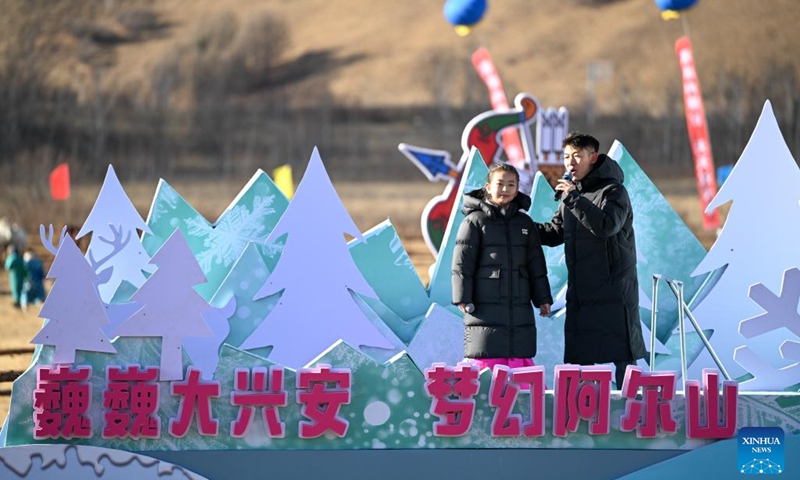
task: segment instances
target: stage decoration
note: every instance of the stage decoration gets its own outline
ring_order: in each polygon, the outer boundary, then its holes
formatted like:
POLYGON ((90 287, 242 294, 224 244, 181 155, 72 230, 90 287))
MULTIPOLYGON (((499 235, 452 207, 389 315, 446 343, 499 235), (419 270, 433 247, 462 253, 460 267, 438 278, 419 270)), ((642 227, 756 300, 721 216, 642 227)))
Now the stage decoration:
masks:
MULTIPOLYGON (((473 53, 471 58, 474 68, 485 84, 489 92, 490 102, 493 110, 498 112, 509 111, 509 106, 501 80, 487 49, 481 47, 473 53)), ((527 168, 531 171, 537 171, 536 158, 526 159, 520 139, 519 132, 513 129, 504 129, 501 134, 503 147, 510 164, 519 170, 526 168, 526 161, 533 163, 528 163, 527 168)), ((520 190, 527 194, 529 189, 520 185, 520 190)))
POLYGON ((213 333, 203 315, 212 308, 194 289, 195 285, 205 283, 206 279, 180 230, 176 230, 152 258, 151 263, 159 267, 131 298, 135 302, 144 306, 113 331, 113 336, 142 337, 161 337, 161 349, 160 380, 179 380, 183 378, 182 341, 184 337, 213 337, 213 333))
MULTIPOLYGON (((420 169, 430 181, 447 181, 443 195, 435 196, 426 206, 421 217, 423 238, 435 257, 440 249, 451 210, 456 198, 459 183, 472 148, 476 148, 487 165, 500 162, 504 146, 503 139, 504 132, 516 129, 523 139, 524 163, 529 165, 550 166, 559 178, 563 172, 561 141, 568 130, 568 111, 563 107, 557 110, 550 108, 542 112, 537 100, 532 96, 522 93, 515 98, 515 108, 504 112, 488 111, 473 118, 464 129, 461 139, 462 155, 457 165, 451 162, 450 155, 447 151, 414 146, 402 143, 397 148, 420 169), (531 127, 536 127, 536 143, 532 137, 531 127)), ((522 170, 520 186, 523 193, 530 193, 532 182, 533 171, 522 170)))
POLYGON ((375 325, 361 312, 352 295, 358 294, 376 298, 376 294, 357 268, 343 240, 343 233, 360 240, 364 239, 342 204, 315 149, 304 175, 291 202, 267 240, 268 244, 286 235, 280 260, 254 299, 280 294, 278 302, 266 319, 241 346, 244 350, 268 346, 273 347, 269 358, 283 365, 295 368, 303 366, 340 337, 356 347, 365 346, 399 352, 404 346, 384 324, 375 325), (341 319, 337 322, 330 322, 327 317, 333 312, 341 319), (314 292, 314 298, 309 298, 309 292, 314 292))
MULTIPOLYGON (((228 238, 222 249, 212 227, 162 181, 142 241, 132 234, 127 242, 151 242, 149 273, 139 286, 124 280, 109 303, 100 298, 98 274, 69 237, 42 236, 58 252, 48 275, 57 281, 41 313, 45 319, 30 366, 13 384, 10 409, 0 437, 0 472, 35 479, 40 465, 58 465, 46 474, 75 475, 78 468, 130 468, 129 475, 145 477, 158 459, 173 456, 183 461, 159 464, 159 469, 181 468, 191 478, 221 478, 242 468, 241 453, 287 453, 391 449, 406 459, 411 451, 444 449, 454 453, 468 449, 498 458, 511 449, 526 449, 526 455, 547 449, 564 449, 582 458, 592 452, 624 452, 626 459, 640 458, 641 451, 693 451, 677 460, 684 465, 719 454, 718 447, 746 427, 781 428, 791 449, 800 431, 800 343, 797 339, 799 276, 791 237, 772 236, 762 248, 753 248, 750 224, 791 220, 800 207, 796 186, 800 177, 767 104, 752 139, 712 206, 735 200, 721 237, 707 254, 619 142, 607 152, 623 168, 635 214, 643 328, 656 309, 656 363, 629 366, 622 386, 614 385, 612 366, 561 365, 566 274, 562 248, 545 249, 557 312, 549 318, 536 317, 540 343, 535 366, 480 371, 462 358, 463 322, 450 300, 449 264, 463 193, 484 184, 488 166, 476 148, 465 161, 430 286, 422 285, 393 226, 387 221, 361 234, 339 200, 316 149, 290 203, 260 171, 217 225, 228 238), (704 355, 701 339, 688 332, 684 354, 676 327, 678 305, 665 294, 654 304, 647 289, 654 273, 683 280, 688 307, 720 353, 726 340, 735 348, 721 358, 726 369, 743 368, 744 374, 728 380, 704 355), (775 191, 747 188, 743 179, 767 175, 782 182, 775 191), (687 379, 679 377, 683 355, 690 366, 687 379), (210 474, 209 458, 226 473, 210 474), (210 288, 208 271, 217 275, 210 288)), ((531 218, 545 222, 557 206, 543 174, 533 179, 531 218)))
POLYGON ((137 239, 140 231, 144 233, 151 233, 125 192, 116 175, 113 166, 109 166, 101 189, 89 215, 77 236, 79 239, 91 233, 91 238, 86 256, 92 267, 101 279, 99 289, 101 296, 105 302, 110 302, 123 282, 126 282, 136 289, 145 281, 145 272, 149 273, 153 272, 148 264, 150 257, 137 239))
POLYGON ((269 269, 274 268, 280 248, 280 244, 264 244, 266 239, 287 207, 288 201, 272 180, 259 169, 215 223, 210 223, 164 180, 159 182, 147 221, 151 233, 144 233, 141 243, 148 254, 153 255, 178 227, 181 231, 209 281, 196 288, 203 298, 209 300, 217 290, 234 263, 239 257, 249 242, 253 242, 264 256, 269 269))
POLYGON ((206 480, 206 478, 186 468, 158 459, 126 451, 100 447, 80 445, 67 445, 63 444, 51 445, 40 444, 31 446, 0 448, 0 478, 45 478, 53 480, 67 480, 95 478, 134 478, 138 480, 162 480, 166 478, 186 478, 190 480, 206 480))
POLYGON ((39 315, 47 321, 39 333, 32 339, 31 343, 54 346, 54 362, 66 364, 74 363, 76 350, 95 351, 112 353, 116 352, 102 329, 110 323, 103 303, 97 291, 97 276, 92 268, 85 261, 82 254, 70 236, 65 236, 60 245, 46 278, 56 279, 39 315))
MULTIPOLYGON (((730 175, 708 207, 709 212, 731 201, 727 218, 719 237, 691 274, 701 276, 710 272, 721 271, 713 288, 694 309, 694 314, 703 328, 715 331, 710 342, 733 378, 744 381, 750 372, 734 358, 734 351, 741 346, 748 347, 739 359, 753 365, 753 356, 763 359, 777 376, 771 382, 766 371, 760 368, 758 381, 741 383, 741 389, 759 385, 759 389, 782 390, 787 386, 800 384, 800 372, 787 377, 785 372, 777 373, 795 362, 781 356, 780 346, 785 340, 799 341, 797 303, 791 306, 791 298, 797 299, 797 287, 791 269, 800 267, 800 251, 794 229, 783 230, 781 226, 800 225, 800 170, 783 138, 770 103, 766 102, 754 131, 730 175), (786 298, 780 302, 769 302, 770 297, 786 298), (776 232, 768 235, 753 235, 753 232, 776 232), (769 183, 770 188, 759 188, 769 183)), ((702 366, 710 366, 710 355, 703 353, 696 365, 690 367, 690 376, 696 378, 702 366)))

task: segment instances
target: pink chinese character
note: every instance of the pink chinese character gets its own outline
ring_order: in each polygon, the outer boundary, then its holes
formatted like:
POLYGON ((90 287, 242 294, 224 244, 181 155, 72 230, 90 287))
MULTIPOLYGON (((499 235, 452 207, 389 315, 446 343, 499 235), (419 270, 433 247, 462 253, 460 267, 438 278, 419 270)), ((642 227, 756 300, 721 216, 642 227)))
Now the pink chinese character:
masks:
POLYGON ((723 419, 721 424, 719 420, 720 409, 718 380, 719 372, 713 369, 703 369, 703 395, 705 399, 705 408, 701 409, 700 384, 697 380, 686 380, 686 426, 688 438, 730 438, 735 434, 737 419, 738 381, 724 381, 722 389, 723 402, 721 407, 723 419), (701 411, 704 415, 701 420, 701 411))
POLYGON ((531 421, 524 424, 524 436, 542 436, 544 432, 544 398, 545 394, 544 371, 544 366, 524 367, 511 369, 504 365, 496 365, 493 370, 489 398, 490 406, 497 407, 492 420, 492 436, 519 436, 521 432, 521 424, 522 416, 512 412, 520 389, 518 385, 530 390, 530 401, 531 421), (509 375, 512 381, 508 381, 509 375))
POLYGON ((171 381, 171 394, 181 396, 177 418, 171 418, 169 424, 169 433, 176 437, 183 437, 187 432, 194 418, 197 417, 199 424, 198 432, 202 435, 217 436, 219 428, 219 421, 211 417, 211 397, 220 397, 220 386, 219 381, 201 382, 201 371, 193 367, 188 367, 185 381, 171 381), (194 415, 196 410, 199 415, 194 415))
POLYGON ((480 386, 478 379, 479 370, 470 363, 459 363, 455 368, 449 367, 442 363, 434 363, 431 368, 425 369, 426 382, 425 387, 426 393, 433 399, 430 411, 441 420, 434 423, 434 436, 462 436, 470 429, 473 419, 475 408, 475 401, 473 397, 478 393, 480 386))
POLYGON ((566 436, 568 430, 576 433, 580 419, 589 421, 589 434, 594 435, 608 434, 610 430, 610 388, 612 377, 612 371, 610 367, 602 366, 586 366, 560 365, 555 367, 554 415, 553 432, 555 436, 566 436))
POLYGON ((252 423, 256 407, 261 407, 261 412, 266 431, 269 437, 283 438, 285 434, 285 424, 280 421, 278 407, 287 406, 288 393, 284 390, 284 371, 282 367, 273 366, 269 368, 269 386, 267 381, 268 371, 266 367, 240 368, 235 370, 235 391, 231 392, 231 404, 240 407, 237 419, 231 422, 231 436, 239 438, 246 435, 252 423))
POLYGON ((159 367, 149 367, 141 370, 139 365, 130 365, 126 370, 118 366, 109 366, 106 371, 107 379, 107 388, 104 392, 103 401, 105 425, 103 432, 103 438, 160 438, 160 419, 157 414, 159 399, 159 391, 157 383, 159 367))
POLYGON ((626 432, 636 429, 637 437, 642 438, 654 438, 657 433, 657 426, 661 427, 661 432, 675 434, 677 426, 671 411, 671 402, 675 392, 676 372, 643 372, 641 368, 630 366, 627 371, 622 387, 622 395, 626 400, 625 412, 620 419, 620 430, 626 432), (636 400, 639 387, 642 389, 642 400, 636 400))
POLYGON ((88 438, 92 437, 91 424, 91 418, 87 415, 91 402, 91 366, 81 366, 72 371, 68 365, 59 365, 54 368, 48 367, 37 367, 37 387, 34 391, 34 439, 57 438, 88 438))
POLYGON ((300 438, 314 438, 322 435, 329 430, 340 437, 344 437, 350 423, 338 414, 342 404, 349 404, 351 400, 351 371, 347 369, 333 369, 328 365, 321 364, 312 369, 302 369, 297 372, 297 401, 302 404, 301 414, 312 421, 301 421, 299 425, 299 432, 300 438), (334 384, 332 388, 327 387, 329 382, 334 384))

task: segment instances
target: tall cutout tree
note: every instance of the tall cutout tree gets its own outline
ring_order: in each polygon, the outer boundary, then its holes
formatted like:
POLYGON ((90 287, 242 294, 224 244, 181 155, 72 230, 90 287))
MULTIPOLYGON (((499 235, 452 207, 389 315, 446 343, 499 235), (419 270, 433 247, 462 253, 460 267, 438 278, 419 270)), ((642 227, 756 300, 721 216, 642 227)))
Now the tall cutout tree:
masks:
POLYGON ((122 187, 112 166, 110 164, 101 190, 90 213, 78 234, 78 239, 92 232, 92 237, 86 255, 91 265, 102 279, 99 288, 100 294, 104 301, 110 302, 122 282, 127 281, 137 288, 146 281, 142 270, 148 269, 149 256, 145 251, 139 239, 139 231, 149 233, 149 229, 137 211, 122 187))
POLYGON ((349 251, 344 237, 345 233, 363 241, 363 237, 341 202, 328 176, 318 152, 315 147, 305 173, 288 207, 270 236, 268 242, 287 235, 283 251, 275 269, 256 295, 256 299, 281 293, 279 301, 265 319, 241 347, 245 350, 271 346, 270 360, 292 368, 300 368, 341 338, 356 349, 363 346, 399 350, 403 343, 398 339, 387 340, 386 331, 381 330, 366 317, 352 297, 351 292, 376 298, 375 294, 358 269, 349 251))
MULTIPOLYGON (((750 286, 760 283, 774 292, 779 292, 784 270, 800 266, 800 250, 796 226, 800 224, 800 171, 784 140, 774 115, 770 102, 766 103, 751 138, 729 176, 708 208, 715 209, 728 202, 732 202, 725 224, 717 240, 692 274, 695 275, 726 267, 719 281, 694 312, 700 326, 715 330, 710 342, 733 378, 745 375, 745 370, 732 359, 735 347, 746 345, 777 368, 790 363, 780 357, 779 345, 786 339, 799 340, 785 327, 747 340, 739 334, 739 322, 764 312, 759 305, 748 297, 750 286)), ((701 368, 716 367, 708 354, 700 357, 689 372, 689 378, 700 378, 701 368)))

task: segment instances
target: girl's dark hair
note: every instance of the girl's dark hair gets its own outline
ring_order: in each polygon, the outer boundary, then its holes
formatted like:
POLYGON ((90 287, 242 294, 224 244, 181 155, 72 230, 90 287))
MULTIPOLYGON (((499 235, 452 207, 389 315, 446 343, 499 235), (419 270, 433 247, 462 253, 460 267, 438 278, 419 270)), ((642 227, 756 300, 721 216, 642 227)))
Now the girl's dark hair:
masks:
POLYGON ((520 178, 520 177, 518 172, 516 168, 511 165, 507 163, 498 163, 490 166, 489 171, 487 178, 487 183, 491 183, 492 175, 497 171, 504 171, 513 173, 515 176, 518 183, 520 178))

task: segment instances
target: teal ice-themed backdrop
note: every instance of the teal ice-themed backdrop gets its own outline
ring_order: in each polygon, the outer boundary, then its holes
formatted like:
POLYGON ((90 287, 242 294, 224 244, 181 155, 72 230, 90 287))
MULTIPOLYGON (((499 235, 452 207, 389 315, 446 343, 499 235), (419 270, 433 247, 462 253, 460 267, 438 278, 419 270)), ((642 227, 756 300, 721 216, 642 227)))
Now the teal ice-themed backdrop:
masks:
MULTIPOLYGON (((256 449, 596 448, 611 449, 695 449, 714 440, 688 437, 682 378, 670 408, 677 430, 645 439, 619 427, 628 406, 619 392, 611 393, 609 435, 590 435, 585 421, 567 436, 553 435, 553 416, 556 411, 553 370, 562 360, 567 275, 562 247, 545 248, 555 308, 552 317, 536 318, 540 338, 535 362, 545 370, 545 428, 542 436, 498 436, 491 433, 499 404, 490 395, 492 372, 484 370, 478 379, 472 426, 464 436, 433 435, 438 416, 426 387, 425 370, 438 362, 454 367, 462 358, 463 323, 451 303, 450 276, 455 230, 464 216, 460 211, 463 193, 484 185, 488 169, 475 150, 471 151, 429 286, 421 282, 390 220, 361 233, 343 206, 316 150, 290 203, 264 172, 257 172, 216 223, 210 223, 164 181, 160 182, 146 223, 128 211, 129 202, 111 167, 84 230, 109 240, 110 251, 93 245, 85 258, 67 238, 60 243, 50 275, 56 282, 41 312, 46 324, 34 340, 39 345, 29 368, 13 385, 10 410, 1 439, 5 448, 41 442, 144 451, 256 449), (137 397, 137 410, 158 401, 148 421, 161 425, 157 438, 104 438, 102 430, 112 404, 104 396, 114 368, 159 367, 159 379, 149 379, 152 397, 137 397), (71 366, 86 379, 67 386, 85 408, 93 430, 87 437, 84 420, 70 420, 71 438, 34 438, 34 417, 50 408, 35 401, 43 366, 71 366), (304 437, 301 432, 309 416, 325 414, 300 405, 312 389, 300 383, 304 371, 329 372, 349 387, 332 389, 347 433, 304 437), (280 407, 263 413, 233 399, 245 384, 280 407), (171 430, 187 408, 194 408, 211 423, 192 422, 186 431, 171 430), (270 382, 282 378, 284 400, 253 372, 270 372, 270 382), (209 401, 180 395, 199 380, 209 401), (126 211, 111 223, 101 212, 126 211), (234 424, 248 420, 250 426, 234 435, 234 424), (267 426, 282 425, 282 435, 268 434, 267 426)), ((641 316, 648 348, 651 314, 656 310, 656 370, 680 372, 678 305, 669 291, 660 291, 657 305, 652 302, 652 276, 657 273, 685 282, 686 301, 727 367, 748 367, 738 378, 737 426, 774 426, 793 436, 800 433, 799 317, 800 276, 795 268, 800 261, 783 240, 740 252, 753 239, 738 226, 759 214, 793 218, 800 211, 797 166, 788 155, 768 103, 745 151, 712 206, 731 199, 734 203, 721 237, 708 254, 620 142, 613 145, 608 154, 623 168, 635 215, 641 316), (755 153, 773 173, 780 167, 786 186, 778 191, 744 188, 741 178, 756 178, 755 153), (720 298, 753 303, 744 318, 713 314, 720 298), (770 269, 744 268, 756 261, 772 263, 770 269), (756 208, 766 195, 772 208, 756 208)), ((529 215, 537 222, 547 221, 558 206, 545 179, 536 176, 529 215)), ((701 369, 717 367, 707 358, 698 336, 688 327, 686 351, 690 380, 700 380, 701 369)), ((522 391, 509 413, 530 418, 529 393, 522 391)))

